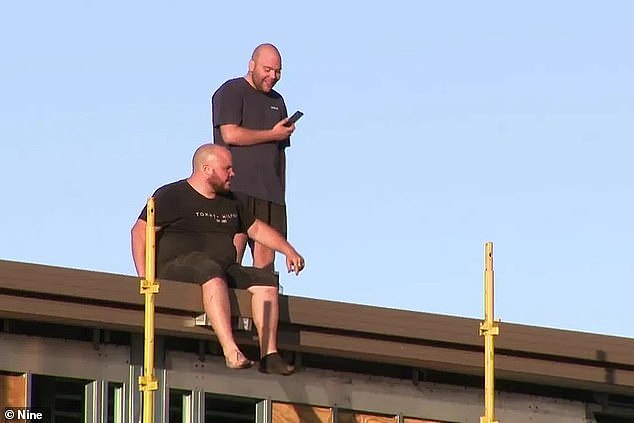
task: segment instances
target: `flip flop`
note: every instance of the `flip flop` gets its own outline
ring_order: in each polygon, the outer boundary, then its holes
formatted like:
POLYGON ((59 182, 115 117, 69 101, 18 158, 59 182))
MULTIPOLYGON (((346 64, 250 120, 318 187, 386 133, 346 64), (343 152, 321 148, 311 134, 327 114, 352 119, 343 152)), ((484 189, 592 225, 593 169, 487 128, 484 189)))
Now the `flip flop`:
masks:
POLYGON ((227 367, 231 369, 244 369, 252 367, 254 365, 254 361, 248 359, 240 352, 236 350, 236 355, 235 360, 230 359, 229 357, 225 356, 225 362, 227 367))

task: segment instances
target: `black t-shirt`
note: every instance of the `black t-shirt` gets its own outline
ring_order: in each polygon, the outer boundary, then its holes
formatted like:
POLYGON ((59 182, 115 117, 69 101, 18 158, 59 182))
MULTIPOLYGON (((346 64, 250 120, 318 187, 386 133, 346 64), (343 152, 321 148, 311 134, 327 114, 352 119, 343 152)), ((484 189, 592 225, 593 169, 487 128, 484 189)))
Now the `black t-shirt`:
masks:
MULTIPOLYGON (((218 194, 214 199, 209 199, 200 194, 185 179, 161 187, 154 193, 155 203, 155 225, 162 228, 157 234, 157 269, 175 257, 196 251, 203 252, 223 266, 236 262, 236 252, 233 243, 233 238, 236 233, 245 233, 254 222, 255 218, 252 213, 245 209, 232 193, 218 194)), ((141 212, 139 219, 147 221, 147 205, 141 212)))
POLYGON ((233 164, 236 174, 232 181, 232 191, 244 193, 257 198, 280 204, 285 204, 285 189, 284 172, 280 159, 283 150, 290 145, 290 140, 276 141, 248 146, 232 146, 225 143, 220 132, 220 126, 226 124, 236 124, 245 128, 257 130, 271 129, 274 125, 287 116, 287 110, 282 96, 274 90, 266 93, 254 89, 244 78, 240 77, 225 82, 212 96, 212 106, 214 143, 228 147, 233 155, 233 164))

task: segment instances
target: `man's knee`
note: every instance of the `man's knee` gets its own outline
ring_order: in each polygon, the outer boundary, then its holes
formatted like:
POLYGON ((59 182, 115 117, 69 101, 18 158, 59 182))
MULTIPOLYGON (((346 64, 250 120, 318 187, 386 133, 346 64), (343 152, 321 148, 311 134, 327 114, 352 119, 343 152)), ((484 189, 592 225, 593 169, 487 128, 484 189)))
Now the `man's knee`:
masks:
POLYGON ((223 278, 219 277, 215 277, 202 284, 202 289, 203 293, 213 295, 219 292, 228 292, 228 287, 226 282, 223 278))
POLYGON ((278 288, 274 286, 255 285, 248 288, 248 291, 255 296, 270 298, 277 298, 279 294, 278 292, 278 288))

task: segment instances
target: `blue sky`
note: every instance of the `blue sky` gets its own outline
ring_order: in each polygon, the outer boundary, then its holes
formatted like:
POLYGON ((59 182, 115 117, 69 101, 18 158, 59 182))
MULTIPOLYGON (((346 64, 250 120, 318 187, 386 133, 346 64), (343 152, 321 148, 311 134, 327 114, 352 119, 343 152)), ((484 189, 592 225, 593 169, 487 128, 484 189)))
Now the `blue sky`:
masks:
POLYGON ((496 283, 496 316, 505 321, 634 337, 634 267, 634 199, 632 162, 634 133, 634 61, 632 53, 634 4, 627 2, 424 2, 399 0, 371 5, 329 1, 311 2, 182 2, 11 2, 0 5, 0 118, 2 202, 0 209, 0 258, 132 275, 128 232, 147 198, 157 186, 188 176, 193 149, 211 139, 209 96, 226 79, 245 74, 250 51, 260 42, 274 42, 283 54, 283 78, 275 88, 284 95, 290 112, 300 108, 306 115, 298 124, 288 155, 288 202, 290 239, 307 259, 307 269, 298 277, 284 275, 282 282, 286 294, 477 318, 482 318, 484 243, 493 240, 496 283))

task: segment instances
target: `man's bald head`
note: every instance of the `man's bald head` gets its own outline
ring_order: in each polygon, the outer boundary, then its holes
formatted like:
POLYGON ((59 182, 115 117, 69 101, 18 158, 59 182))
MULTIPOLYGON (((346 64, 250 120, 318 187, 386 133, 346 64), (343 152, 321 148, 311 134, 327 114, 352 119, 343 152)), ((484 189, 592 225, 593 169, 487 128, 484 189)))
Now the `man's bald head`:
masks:
POLYGON ((252 54, 249 64, 249 70, 246 79, 256 90, 268 93, 279 80, 281 76, 282 63, 281 56, 278 50, 273 44, 265 43, 256 47, 252 54))
POLYGON ((224 147, 214 144, 205 144, 198 147, 193 156, 192 163, 192 171, 195 172, 200 171, 204 164, 213 163, 217 163, 219 158, 226 158, 228 155, 230 158, 230 153, 228 149, 224 147))
POLYGON ((235 174, 232 165, 232 156, 230 152, 227 148, 213 144, 204 144, 195 151, 192 161, 192 174, 188 180, 197 191, 210 198, 217 193, 229 191, 231 186, 231 180, 235 174))
POLYGON ((270 57, 272 56, 277 58, 281 63, 281 55, 277 47, 272 44, 268 43, 264 43, 257 46, 254 50, 250 59, 256 62, 261 59, 265 57, 265 56, 270 57))

